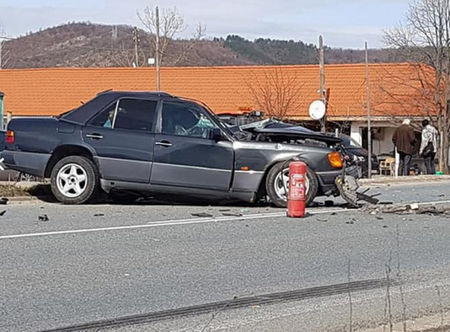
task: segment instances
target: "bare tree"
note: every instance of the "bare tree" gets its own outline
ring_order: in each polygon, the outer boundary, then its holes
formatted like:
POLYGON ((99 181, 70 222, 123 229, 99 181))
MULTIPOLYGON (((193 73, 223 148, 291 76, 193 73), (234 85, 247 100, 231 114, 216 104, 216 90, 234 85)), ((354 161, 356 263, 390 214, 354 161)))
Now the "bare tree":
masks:
POLYGON ((292 114, 300 109, 302 90, 303 84, 300 83, 298 76, 286 69, 280 68, 273 68, 271 69, 266 69, 262 75, 253 74, 248 77, 247 86, 257 106, 263 110, 267 116, 276 117, 282 119, 286 118, 290 114, 292 114))
POLYGON ((138 13, 138 17, 149 34, 152 47, 151 53, 154 54, 158 49, 160 62, 163 65, 168 45, 174 38, 178 34, 185 30, 186 28, 183 17, 180 15, 175 7, 167 9, 162 9, 158 18, 156 7, 151 7, 147 6, 142 13, 138 13), (157 37, 157 31, 159 31, 159 41, 157 37))
POLYGON ((440 170, 446 173, 449 173, 448 157, 450 126, 450 89, 449 85, 450 63, 450 0, 413 0, 407 13, 405 22, 396 28, 386 32, 385 37, 386 44, 397 48, 402 51, 407 55, 409 60, 417 62, 424 62, 430 65, 434 71, 434 80, 433 84, 434 96, 434 109, 431 113, 436 115, 437 121, 437 126, 440 133, 440 143, 439 166, 440 170))
MULTIPOLYGON (((420 63, 412 63, 401 67, 397 66, 378 66, 377 70, 374 74, 376 83, 371 86, 373 93, 376 97, 371 100, 373 110, 376 115, 384 117, 395 126, 399 125, 403 119, 392 112, 412 118, 421 118, 428 117, 433 120, 435 106, 434 97, 435 92, 434 85, 434 71, 430 66, 420 63)), ((421 124, 413 122, 412 124, 418 132, 421 130, 421 124)), ((361 101, 361 107, 365 107, 364 101, 361 101)))

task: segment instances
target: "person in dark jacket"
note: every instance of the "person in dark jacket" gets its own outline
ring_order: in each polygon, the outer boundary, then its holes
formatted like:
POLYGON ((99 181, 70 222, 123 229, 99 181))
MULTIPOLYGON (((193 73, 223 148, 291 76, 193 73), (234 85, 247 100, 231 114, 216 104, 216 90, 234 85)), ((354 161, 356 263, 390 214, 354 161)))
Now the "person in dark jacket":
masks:
POLYGON ((398 152, 400 157, 400 160, 398 173, 401 177, 403 175, 405 176, 409 175, 410 165, 414 148, 414 144, 416 140, 414 129, 411 127, 409 119, 405 119, 400 127, 397 128, 393 136, 392 141, 398 152))

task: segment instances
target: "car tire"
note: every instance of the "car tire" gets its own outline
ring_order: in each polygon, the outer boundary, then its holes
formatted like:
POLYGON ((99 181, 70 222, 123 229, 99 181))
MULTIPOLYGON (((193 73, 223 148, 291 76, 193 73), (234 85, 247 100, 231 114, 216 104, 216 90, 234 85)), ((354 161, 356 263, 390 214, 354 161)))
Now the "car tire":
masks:
MULTIPOLYGON (((282 195, 282 187, 281 189, 283 173, 285 176, 289 176, 289 162, 279 162, 272 167, 269 171, 266 178, 266 191, 268 195, 270 200, 275 206, 280 207, 287 207, 287 199, 286 194, 282 195)), ((307 184, 306 201, 306 205, 309 205, 313 201, 317 194, 318 190, 318 182, 316 174, 307 166, 307 184)))
POLYGON ((99 174, 96 166, 91 159, 81 156, 68 156, 58 161, 53 168, 51 174, 51 189, 53 194, 57 200, 64 204, 82 204, 94 199, 97 193, 99 185, 99 174))

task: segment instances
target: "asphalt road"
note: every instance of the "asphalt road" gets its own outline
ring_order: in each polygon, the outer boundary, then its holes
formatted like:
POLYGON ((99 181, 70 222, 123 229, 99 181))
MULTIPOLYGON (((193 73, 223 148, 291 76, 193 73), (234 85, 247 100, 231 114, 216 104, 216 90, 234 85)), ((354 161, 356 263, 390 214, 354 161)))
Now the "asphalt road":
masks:
MULTIPOLYGON (((276 292, 296 290, 361 280, 386 278, 388 269, 390 278, 405 281, 402 291, 406 304, 408 318, 450 308, 450 220, 447 216, 371 214, 344 210, 335 199, 337 206, 311 208, 307 219, 286 219, 283 210, 267 207, 237 206, 196 206, 151 204, 123 205, 64 206, 54 203, 38 203, 0 207, 5 213, 0 219, 0 287, 1 293, 0 316, 0 331, 37 331, 120 317, 276 292), (38 216, 48 215, 48 221, 39 221, 38 216), (194 213, 205 213, 211 216, 198 217, 194 213), (397 275, 399 262, 401 275, 397 275)), ((215 313, 213 320, 211 314, 154 323, 149 325, 127 326, 116 329, 125 331, 172 330, 186 331, 205 330, 259 331, 338 330, 349 324, 349 304, 348 293, 215 313)), ((371 192, 380 192, 382 201, 405 202, 450 200, 450 183, 428 185, 382 186, 374 188, 371 192)), ((372 326, 385 319, 386 287, 352 294, 352 323, 356 327, 372 326)), ((401 314, 399 288, 392 283, 390 292, 393 320, 401 314)))

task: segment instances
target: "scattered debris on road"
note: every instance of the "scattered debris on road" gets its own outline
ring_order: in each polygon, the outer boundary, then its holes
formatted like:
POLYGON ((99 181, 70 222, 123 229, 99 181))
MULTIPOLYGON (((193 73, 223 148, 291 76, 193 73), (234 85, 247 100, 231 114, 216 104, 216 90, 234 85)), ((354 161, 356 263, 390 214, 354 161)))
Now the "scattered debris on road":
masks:
POLYGON ((199 212, 201 213, 191 213, 192 216, 200 217, 202 218, 213 217, 213 215, 203 212, 199 212))
POLYGON ((363 206, 363 204, 369 203, 370 204, 378 204, 379 200, 375 198, 379 193, 372 195, 365 194, 370 190, 370 188, 363 191, 362 192, 358 191, 360 187, 357 179, 352 176, 346 175, 341 176, 337 177, 335 182, 338 189, 342 198, 347 202, 349 206, 355 208, 359 208, 363 206))
MULTIPOLYGON (((439 215, 448 216, 450 219, 450 205, 446 204, 437 205, 432 203, 428 204, 410 203, 408 204, 394 204, 389 206, 385 205, 372 205, 364 206, 362 209, 363 212, 368 212, 375 215, 379 213, 390 213, 402 215, 407 214, 418 214, 439 215)), ((377 217, 378 219, 382 217, 377 217)))
POLYGON ((104 214, 102 213, 97 213, 93 215, 95 216, 93 217, 97 217, 104 216, 104 214))
POLYGON ((0 204, 2 205, 6 205, 9 200, 7 199, 9 198, 4 197, 0 199, 0 204))
POLYGON ((42 214, 44 215, 39 215, 38 217, 38 221, 45 221, 43 222, 49 221, 49 219, 47 215, 48 214, 42 214))
POLYGON ((225 216, 230 216, 239 217, 243 216, 243 214, 238 212, 222 212, 222 215, 225 216))
POLYGON ((2 216, 8 211, 4 210, 0 212, 0 216, 2 216))

